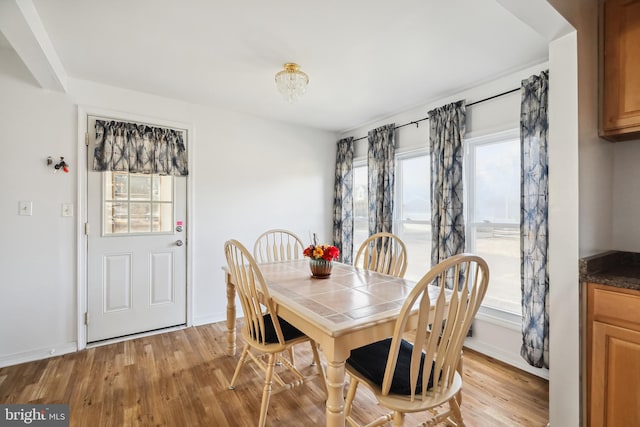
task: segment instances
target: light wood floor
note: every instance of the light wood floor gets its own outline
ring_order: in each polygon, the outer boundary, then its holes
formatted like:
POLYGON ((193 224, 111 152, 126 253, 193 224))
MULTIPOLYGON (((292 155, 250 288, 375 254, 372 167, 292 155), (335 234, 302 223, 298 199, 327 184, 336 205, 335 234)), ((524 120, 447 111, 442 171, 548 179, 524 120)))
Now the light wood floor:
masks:
MULTIPOLYGON (((181 330, 93 348, 80 352, 0 369, 0 403, 69 403, 71 426, 254 426, 258 418, 264 375, 250 361, 241 373, 236 390, 226 389, 238 358, 225 356, 226 340, 224 322, 181 330)), ((512 368, 472 351, 465 350, 463 413, 468 427, 525 426, 546 426, 548 415, 548 382, 512 368)), ((274 395, 271 399, 267 423, 271 426, 323 426, 325 422, 323 393, 317 380, 300 387, 274 395)), ((385 412, 362 386, 354 403, 353 414, 358 421, 370 420, 385 412)), ((306 344, 296 348, 297 365, 310 374, 311 350, 306 344)), ((409 425, 418 419, 414 414, 406 418, 409 425)))

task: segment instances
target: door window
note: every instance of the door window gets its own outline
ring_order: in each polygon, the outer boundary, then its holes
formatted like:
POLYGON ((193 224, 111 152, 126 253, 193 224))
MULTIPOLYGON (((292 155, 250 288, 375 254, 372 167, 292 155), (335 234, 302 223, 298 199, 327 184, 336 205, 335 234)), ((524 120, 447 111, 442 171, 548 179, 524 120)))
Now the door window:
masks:
POLYGON ((174 184, 172 176, 162 176, 155 174, 137 174, 107 171, 103 173, 103 235, 122 235, 167 233, 172 231, 174 195, 174 184))

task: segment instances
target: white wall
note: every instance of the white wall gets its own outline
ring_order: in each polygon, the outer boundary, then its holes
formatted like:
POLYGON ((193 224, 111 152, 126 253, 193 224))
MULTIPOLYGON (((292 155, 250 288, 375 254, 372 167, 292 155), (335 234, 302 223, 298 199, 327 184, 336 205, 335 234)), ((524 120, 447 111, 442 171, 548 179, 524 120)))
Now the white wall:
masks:
POLYGON ((76 203, 77 104, 88 110, 95 108, 191 124, 195 137, 190 141, 193 161, 190 166, 192 191, 192 231, 193 270, 191 280, 194 295, 193 322, 197 324, 225 319, 226 292, 221 268, 224 264, 223 243, 230 238, 236 238, 251 248, 257 235, 268 228, 281 227, 292 229, 306 241, 311 231, 326 239, 330 238, 336 137, 332 133, 288 125, 226 110, 205 107, 98 84, 70 79, 68 95, 39 90, 19 59, 10 49, 0 49, 0 138, 6 158, 6 166, 0 169, 0 177, 5 184, 0 220, 5 225, 7 242, 0 251, 0 267, 3 271, 0 287, 0 366, 47 356, 52 348, 58 354, 76 349, 77 286, 85 286, 81 280, 76 284, 76 218, 61 218, 61 203, 76 203), (53 173, 44 165, 47 155, 65 157, 71 164, 71 174, 53 173), (19 199, 34 201, 33 217, 17 216, 19 199))
POLYGON ((625 251, 640 252, 640 225, 637 220, 640 216, 640 170, 638 166, 640 162, 640 140, 612 143, 613 149, 613 217, 612 248, 625 251))
POLYGON ((598 91, 598 0, 550 0, 550 3, 577 29, 578 59, 578 89, 579 103, 578 107, 579 131, 579 216, 580 256, 586 256, 616 248, 612 238, 613 214, 613 202, 614 144, 598 138, 598 112, 599 108, 598 91))
POLYGON ((549 48, 550 77, 549 98, 549 262, 549 289, 548 302, 550 327, 549 348, 550 381, 549 396, 549 419, 552 426, 578 426, 580 421, 580 297, 578 263, 579 204, 577 190, 579 185, 578 156, 578 86, 577 36, 575 31, 550 43, 549 48))
POLYGON ((3 243, 0 247, 0 367, 4 358, 11 362, 28 353, 43 357, 51 351, 62 352, 74 350, 76 337, 75 318, 76 311, 74 218, 61 217, 61 203, 75 203, 75 175, 76 115, 74 106, 64 94, 40 90, 17 56, 10 51, 0 49, 0 144, 4 158, 0 170, 0 182, 4 183, 0 202, 0 222, 3 226, 3 243), (64 156, 71 166, 71 173, 53 173, 53 168, 46 166, 46 156, 64 156), (18 216, 18 204, 21 199, 33 202, 33 216, 18 216))

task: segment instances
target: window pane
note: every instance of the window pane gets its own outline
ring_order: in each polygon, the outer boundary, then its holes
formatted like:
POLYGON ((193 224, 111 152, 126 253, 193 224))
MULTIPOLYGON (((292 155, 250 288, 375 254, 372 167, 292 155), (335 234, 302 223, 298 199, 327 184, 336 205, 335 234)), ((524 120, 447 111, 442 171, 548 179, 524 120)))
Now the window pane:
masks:
POLYGON ((397 163, 397 169, 400 173, 395 176, 398 182, 396 198, 397 222, 394 226, 395 231, 404 242, 407 249, 407 259, 408 263, 405 277, 414 280, 419 280, 430 268, 431 245, 430 204, 430 171, 429 156, 423 155, 404 159, 399 159, 397 163))
POLYGON ((152 196, 154 201, 172 202, 173 193, 173 178, 170 176, 166 176, 152 175, 152 196))
POLYGON ((151 203, 136 203, 132 202, 130 205, 130 232, 132 233, 147 232, 151 231, 151 203))
POLYGON ((134 174, 130 174, 130 200, 142 200, 147 201, 151 200, 151 175, 134 174))
POLYGON ((354 251, 353 256, 354 260, 360 246, 368 236, 368 187, 367 166, 359 166, 353 168, 353 192, 354 214, 354 233, 353 237, 354 251))
POLYGON ((106 202, 104 210, 104 234, 115 234, 128 233, 128 202, 106 202))
POLYGON ((477 145, 475 149, 476 156, 475 161, 475 222, 493 222, 518 224, 520 219, 520 146, 518 140, 513 139, 496 143, 477 145))
POLYGON ((483 305, 521 315, 520 259, 520 249, 519 228, 477 227, 475 243, 477 254, 484 258, 490 269, 490 284, 483 301, 483 305))
POLYGON ((104 194, 105 200, 127 200, 128 196, 128 174, 120 172, 109 172, 105 172, 104 182, 105 190, 104 194))
POLYGON ((469 240, 467 248, 481 256, 487 261, 491 275, 490 284, 483 302, 484 306, 521 315, 520 262, 520 144, 517 138, 509 137, 484 143, 470 143, 471 150, 469 152, 472 157, 469 191, 469 198, 472 208, 469 213, 469 240))
POLYGON ((172 214, 172 204, 168 203, 163 203, 161 204, 153 204, 152 227, 152 232, 168 232, 172 230, 172 225, 173 221, 172 214))

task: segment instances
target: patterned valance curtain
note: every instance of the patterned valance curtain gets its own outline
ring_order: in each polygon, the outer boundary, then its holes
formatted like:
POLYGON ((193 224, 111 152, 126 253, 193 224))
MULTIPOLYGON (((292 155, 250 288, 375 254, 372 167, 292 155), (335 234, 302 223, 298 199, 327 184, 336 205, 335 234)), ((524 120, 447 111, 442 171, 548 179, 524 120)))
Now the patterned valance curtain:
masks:
POLYGON ((463 205, 463 141, 466 129, 466 113, 465 100, 457 102, 429 111, 430 131, 431 189, 431 215, 432 237, 431 262, 433 266, 451 256, 464 252, 465 246, 465 233, 463 205))
POLYGON ((548 71, 544 71, 538 76, 532 76, 521 83, 521 152, 522 160, 521 183, 521 279, 523 315, 522 322, 523 343, 521 349, 521 355, 531 366, 549 368, 549 309, 548 302, 549 281, 547 260, 548 244, 548 158, 547 149, 548 117, 547 113, 548 101, 548 71))
POLYGON ((142 124, 112 121, 96 120, 96 139, 93 163, 93 171, 120 171, 136 173, 182 176, 188 175, 187 155, 182 132, 176 130, 149 126, 142 124))
POLYGON ((345 263, 351 264, 353 253, 353 163, 354 149, 353 136, 337 141, 336 165, 335 176, 333 216, 333 243, 340 251, 340 260, 345 263))
POLYGON ((395 124, 389 124, 368 132, 368 193, 369 213, 368 217, 369 225, 369 236, 379 232, 393 232, 393 209, 395 170, 395 124))

